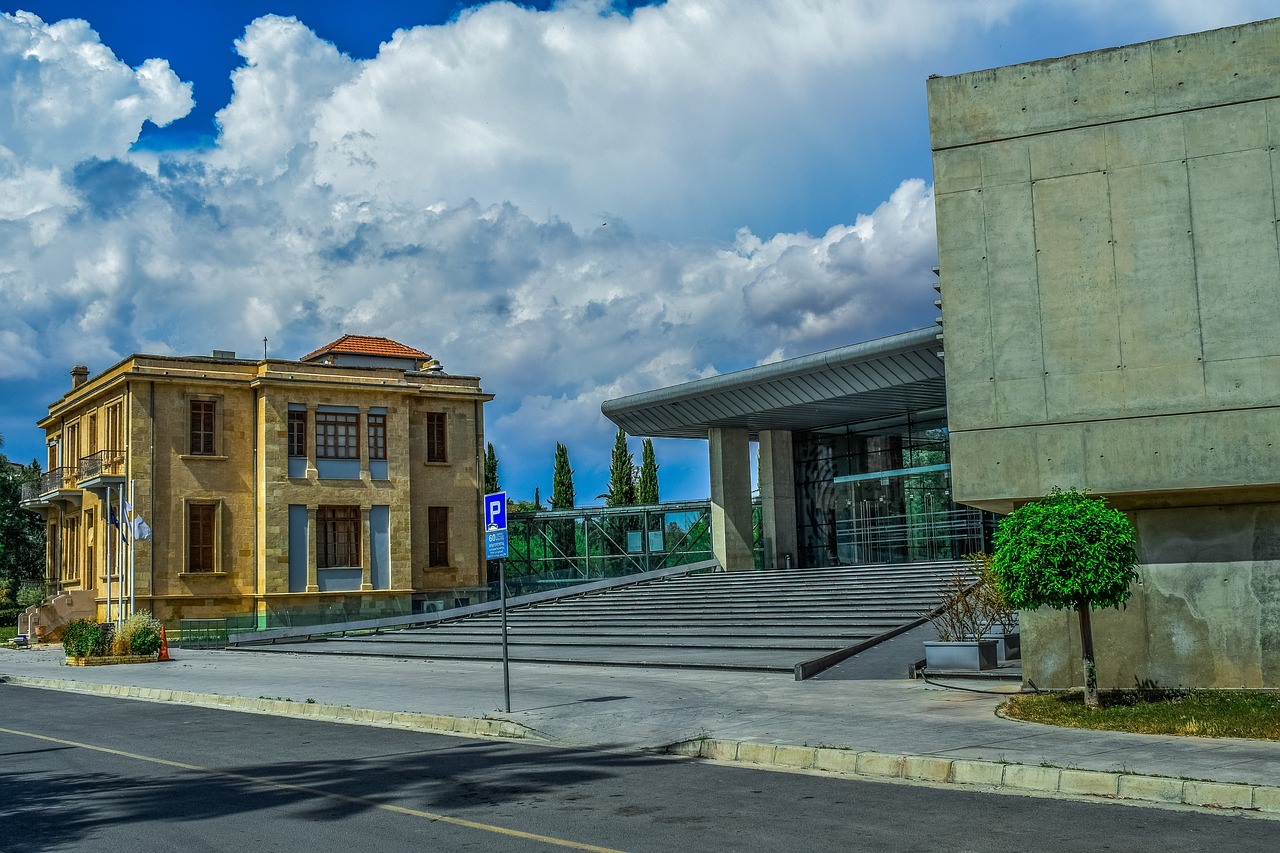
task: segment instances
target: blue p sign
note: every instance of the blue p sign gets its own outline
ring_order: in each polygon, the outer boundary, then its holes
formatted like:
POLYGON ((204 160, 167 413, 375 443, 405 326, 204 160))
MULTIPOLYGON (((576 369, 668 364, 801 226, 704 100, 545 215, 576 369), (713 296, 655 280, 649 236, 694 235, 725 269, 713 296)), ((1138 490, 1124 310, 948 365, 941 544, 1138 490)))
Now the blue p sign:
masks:
POLYGON ((484 496, 485 514, 485 531, 505 530, 507 526, 506 517, 507 498, 505 491, 484 496))

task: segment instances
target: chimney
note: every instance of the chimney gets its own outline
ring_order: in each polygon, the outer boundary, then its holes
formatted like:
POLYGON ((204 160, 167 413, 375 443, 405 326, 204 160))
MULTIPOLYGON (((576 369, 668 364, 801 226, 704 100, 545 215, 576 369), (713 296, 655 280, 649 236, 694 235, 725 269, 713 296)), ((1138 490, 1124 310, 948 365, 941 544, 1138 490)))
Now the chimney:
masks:
POLYGON ((72 378, 72 386, 73 390, 78 388, 86 382, 90 372, 88 367, 84 365, 76 365, 71 369, 70 374, 72 378))

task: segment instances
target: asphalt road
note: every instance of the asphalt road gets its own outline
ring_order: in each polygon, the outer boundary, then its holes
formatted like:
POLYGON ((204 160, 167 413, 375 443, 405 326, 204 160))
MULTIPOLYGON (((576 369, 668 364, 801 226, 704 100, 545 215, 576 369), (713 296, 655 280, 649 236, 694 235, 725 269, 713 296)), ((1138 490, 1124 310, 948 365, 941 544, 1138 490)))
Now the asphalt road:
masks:
POLYGON ((648 851, 1005 851, 1038 850, 1202 851, 1227 845, 1234 851, 1275 851, 1280 843, 1280 822, 1256 817, 1035 798, 729 767, 640 753, 539 747, 55 692, 0 684, 0 851, 180 850, 255 853, 429 850, 525 851, 562 849, 648 851))

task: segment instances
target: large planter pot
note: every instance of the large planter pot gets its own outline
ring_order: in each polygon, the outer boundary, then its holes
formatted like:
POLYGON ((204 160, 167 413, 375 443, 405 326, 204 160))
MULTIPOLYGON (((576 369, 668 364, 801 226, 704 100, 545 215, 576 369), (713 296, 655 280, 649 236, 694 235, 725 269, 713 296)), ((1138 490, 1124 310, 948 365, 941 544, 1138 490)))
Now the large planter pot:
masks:
POLYGON ((924 642, 926 654, 926 667, 931 670, 958 671, 978 671, 996 668, 998 664, 997 651, 997 642, 993 639, 982 639, 978 640, 946 641, 928 641, 924 642))
POLYGON ((72 656, 66 656, 66 666, 89 666, 123 664, 149 663, 158 661, 159 652, 147 655, 97 656, 90 657, 72 656))
POLYGON ((992 633, 984 634, 982 639, 994 639, 997 643, 997 657, 999 661, 1014 660, 1020 660, 1020 632, 1010 633, 992 633))

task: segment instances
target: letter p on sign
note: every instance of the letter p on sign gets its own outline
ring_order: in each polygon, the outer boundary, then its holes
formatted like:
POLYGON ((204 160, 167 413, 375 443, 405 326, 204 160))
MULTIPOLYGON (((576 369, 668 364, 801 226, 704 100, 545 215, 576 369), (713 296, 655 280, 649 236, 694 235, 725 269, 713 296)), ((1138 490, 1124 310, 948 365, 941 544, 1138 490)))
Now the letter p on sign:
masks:
POLYGON ((506 521, 506 511, 507 501, 505 491, 493 494, 486 495, 484 500, 485 506, 485 531, 505 530, 507 526, 506 521))

